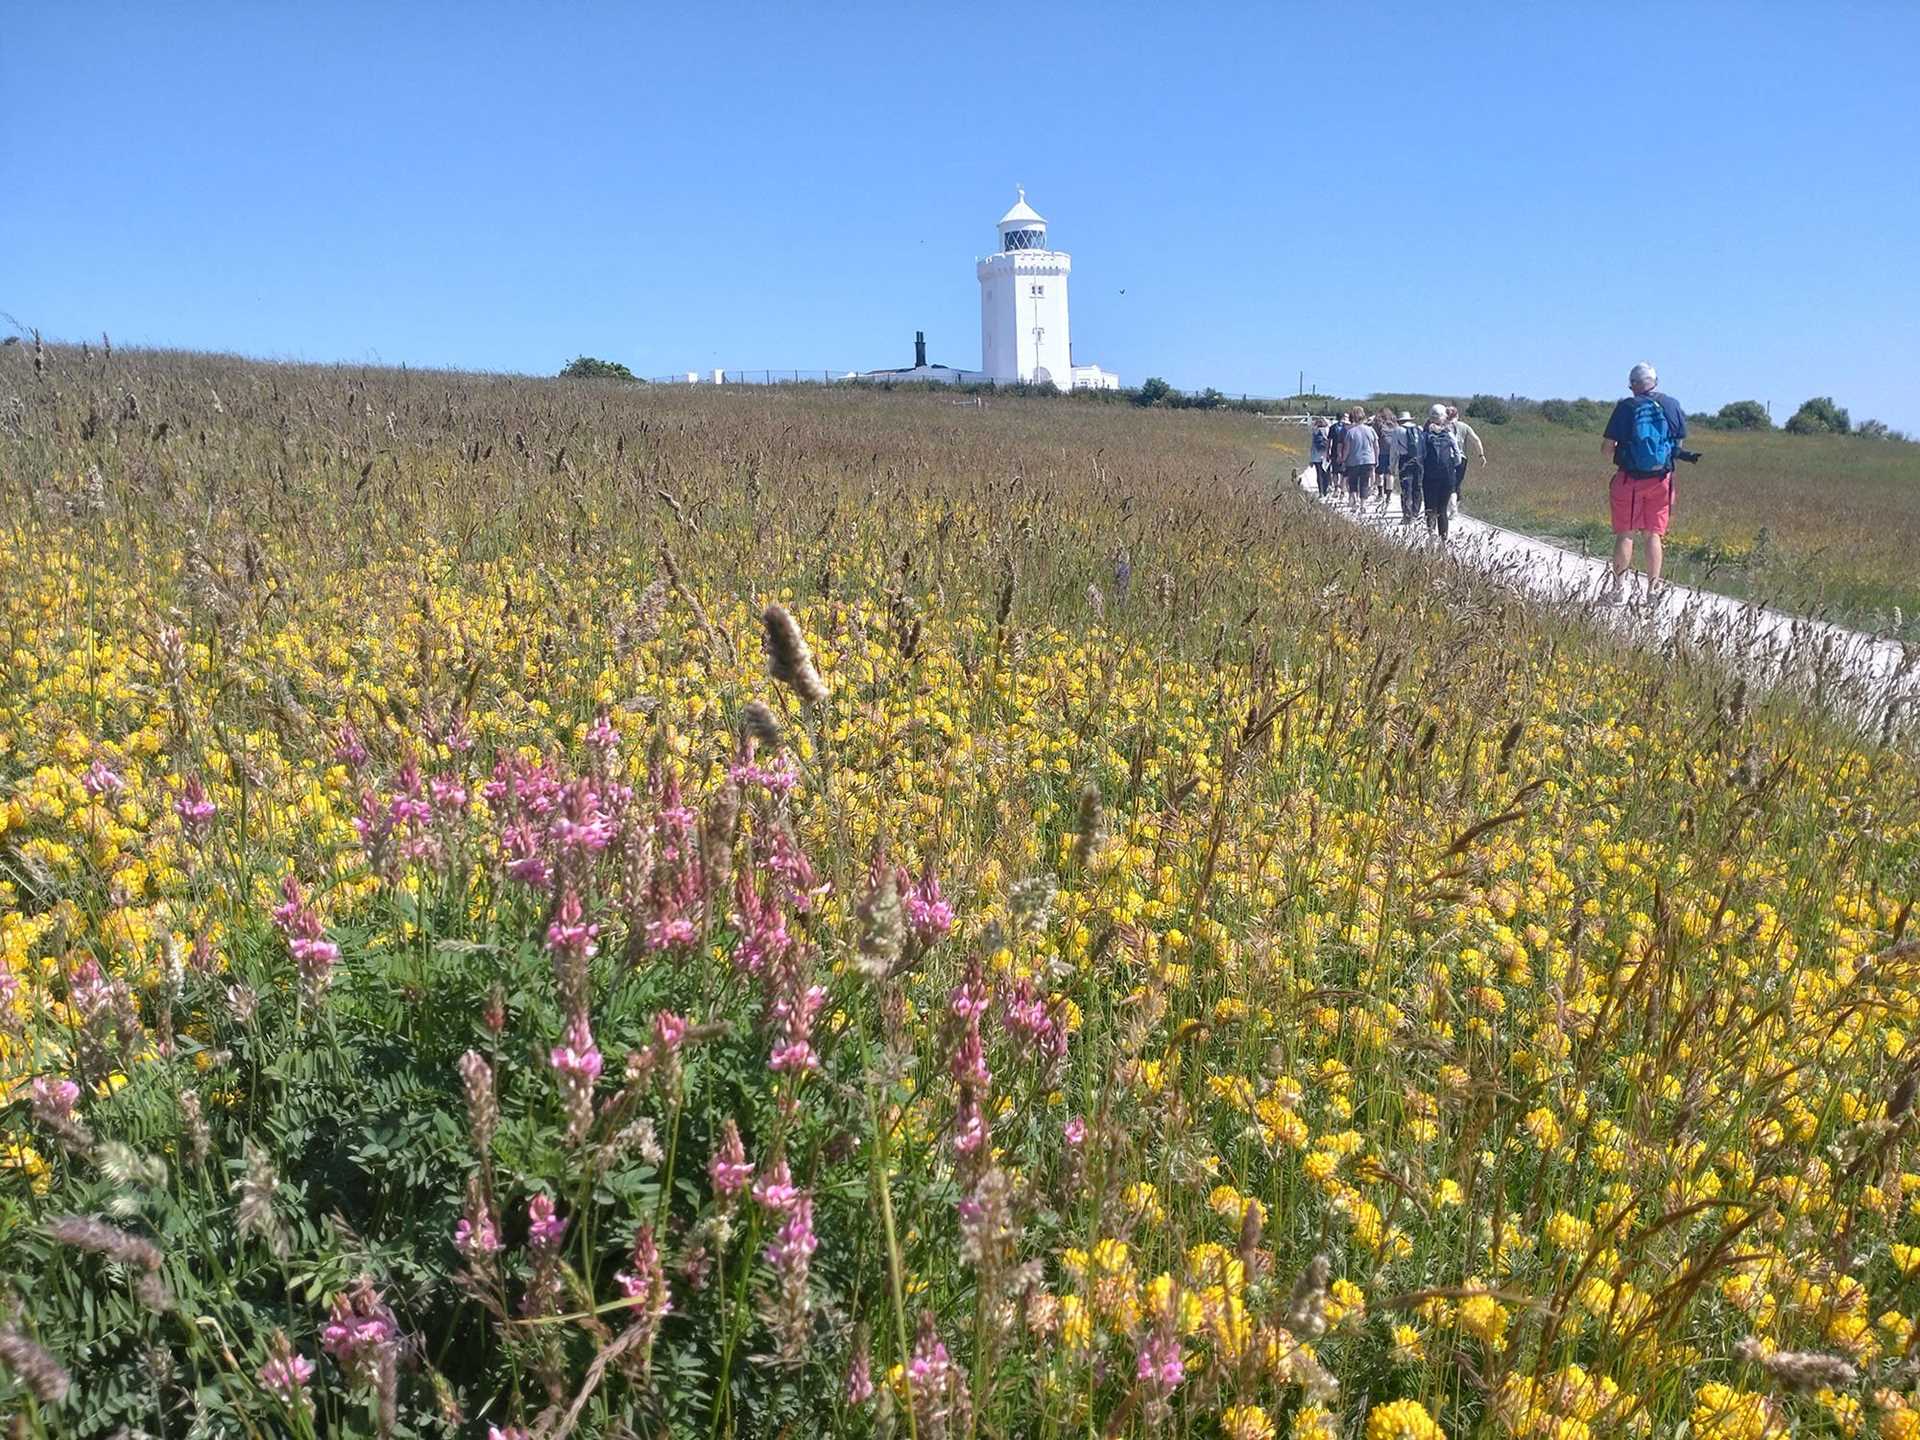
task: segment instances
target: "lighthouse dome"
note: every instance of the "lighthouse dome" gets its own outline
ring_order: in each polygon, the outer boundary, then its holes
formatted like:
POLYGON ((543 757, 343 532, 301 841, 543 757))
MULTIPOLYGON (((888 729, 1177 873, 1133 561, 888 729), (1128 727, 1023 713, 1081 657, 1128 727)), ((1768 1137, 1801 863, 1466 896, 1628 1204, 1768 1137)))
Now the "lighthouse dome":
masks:
POLYGON ((1007 251, 1046 249, 1046 220, 1026 202, 1024 187, 1020 187, 1016 202, 1001 218, 998 223, 1001 250, 1007 251))

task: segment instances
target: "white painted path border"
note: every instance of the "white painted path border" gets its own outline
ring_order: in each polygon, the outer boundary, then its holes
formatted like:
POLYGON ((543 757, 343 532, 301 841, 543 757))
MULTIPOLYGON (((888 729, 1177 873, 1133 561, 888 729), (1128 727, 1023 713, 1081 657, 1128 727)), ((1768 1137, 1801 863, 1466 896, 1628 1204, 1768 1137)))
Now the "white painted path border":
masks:
MULTIPOLYGON (((1447 548, 1455 558, 1510 588, 1554 605, 1578 607, 1583 615, 1643 645, 1698 648, 1716 654, 1762 685, 1800 689, 1888 733, 1913 733, 1915 701, 1920 701, 1920 648, 1817 620, 1798 617, 1715 592, 1668 584, 1650 599, 1642 589, 1624 606, 1603 603, 1610 584, 1610 557, 1582 556, 1540 539, 1484 522, 1462 512, 1451 518, 1447 548)), ((1330 495, 1324 506, 1330 513, 1405 544, 1431 544, 1423 521, 1408 526, 1400 519, 1397 495, 1382 512, 1376 498, 1359 514, 1330 495)), ((1299 472, 1299 484, 1312 497, 1318 492, 1311 466, 1299 472)), ((1597 490, 1596 504, 1604 508, 1606 495, 1597 490)))

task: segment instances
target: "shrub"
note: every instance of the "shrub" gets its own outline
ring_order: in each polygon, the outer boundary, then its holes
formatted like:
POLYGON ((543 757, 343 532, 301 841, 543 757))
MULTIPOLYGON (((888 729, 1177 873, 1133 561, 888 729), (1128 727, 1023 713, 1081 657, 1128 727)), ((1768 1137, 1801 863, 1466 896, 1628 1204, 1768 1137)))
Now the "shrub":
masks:
POLYGON ((1723 405, 1713 419, 1713 428, 1725 430, 1748 431, 1768 430, 1772 428, 1772 422, 1765 406, 1760 402, 1752 400, 1744 400, 1723 405))
POLYGON ((571 361, 559 374, 561 378, 578 379, 608 379, 641 383, 625 364, 580 355, 571 361))
POLYGON ((1512 420, 1514 411, 1508 401, 1497 396, 1476 393, 1462 411, 1468 418, 1483 420, 1492 425, 1505 425, 1512 420))
POLYGON ((1143 406, 1151 406, 1167 402, 1174 394, 1173 387, 1161 377, 1148 377, 1134 393, 1133 399, 1135 404, 1143 406))
POLYGON ((1539 412, 1544 420, 1570 428, 1598 430, 1604 426, 1613 408, 1608 402, 1583 398, 1575 400, 1551 399, 1539 402, 1539 412))
POLYGON ((1786 424, 1785 430, 1796 435, 1850 433, 1851 423, 1847 411, 1837 405, 1831 397, 1815 397, 1804 402, 1786 424))

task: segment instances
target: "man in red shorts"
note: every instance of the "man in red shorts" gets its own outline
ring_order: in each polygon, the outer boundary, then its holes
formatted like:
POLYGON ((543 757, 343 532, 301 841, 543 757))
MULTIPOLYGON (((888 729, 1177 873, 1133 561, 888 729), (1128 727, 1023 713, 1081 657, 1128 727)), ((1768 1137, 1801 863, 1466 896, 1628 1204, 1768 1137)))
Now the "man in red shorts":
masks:
POLYGON ((1604 432, 1603 451, 1616 466, 1610 489, 1611 521, 1616 538, 1612 563, 1612 599, 1622 599, 1624 578, 1631 565, 1634 534, 1644 537, 1649 593, 1659 586, 1663 560, 1662 537, 1668 528, 1673 494, 1673 464, 1679 443, 1687 436, 1686 416, 1677 401, 1658 390, 1655 367, 1645 362, 1633 366, 1629 379, 1631 395, 1617 403, 1604 432))

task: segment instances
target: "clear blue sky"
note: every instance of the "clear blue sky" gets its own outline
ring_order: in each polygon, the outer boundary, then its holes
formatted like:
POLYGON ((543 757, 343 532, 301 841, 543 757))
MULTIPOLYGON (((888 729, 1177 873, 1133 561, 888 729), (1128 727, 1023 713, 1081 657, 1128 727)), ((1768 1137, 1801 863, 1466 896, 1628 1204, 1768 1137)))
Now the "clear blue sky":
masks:
POLYGON ((1300 370, 1320 388, 1616 394, 1632 361, 1649 357, 1689 409, 1752 396, 1789 409, 1814 392, 1909 429, 1920 421, 1920 3, 1417 5, 836 4, 98 4, 14 0, 0 32, 0 309, 52 336, 225 349, 261 355, 550 372, 578 352, 620 359, 644 375, 715 366, 873 367, 907 362, 915 328, 946 364, 979 363, 976 258, 1021 182, 1072 256, 1076 358, 1187 387, 1289 393, 1300 370))

